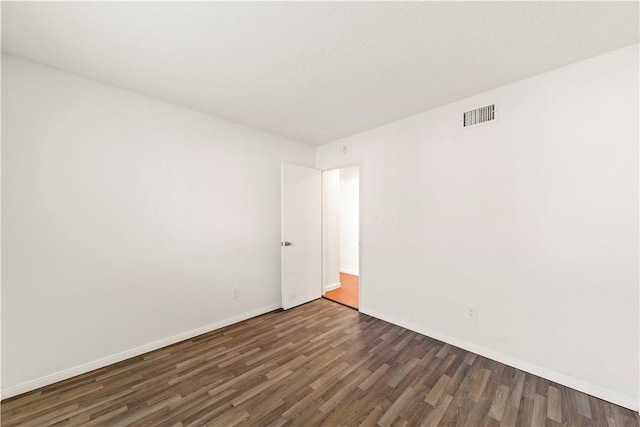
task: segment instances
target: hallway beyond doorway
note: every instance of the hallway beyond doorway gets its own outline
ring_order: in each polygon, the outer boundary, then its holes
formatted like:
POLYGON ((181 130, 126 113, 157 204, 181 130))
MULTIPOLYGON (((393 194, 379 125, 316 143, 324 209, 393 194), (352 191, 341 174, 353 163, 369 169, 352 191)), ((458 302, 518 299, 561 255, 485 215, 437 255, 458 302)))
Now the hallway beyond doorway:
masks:
POLYGON ((324 294, 326 298, 339 303, 355 309, 359 309, 358 302, 359 294, 358 296, 359 277, 354 275, 344 273, 340 272, 340 279, 341 287, 335 290, 329 291, 324 294))

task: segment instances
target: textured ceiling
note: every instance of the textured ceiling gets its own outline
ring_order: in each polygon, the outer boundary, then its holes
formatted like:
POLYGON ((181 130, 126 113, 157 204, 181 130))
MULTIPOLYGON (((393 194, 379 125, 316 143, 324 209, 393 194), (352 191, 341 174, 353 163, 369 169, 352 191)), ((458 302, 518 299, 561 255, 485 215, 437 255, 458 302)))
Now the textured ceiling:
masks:
POLYGON ((2 2, 2 48, 4 52, 197 110, 315 145, 385 124, 468 96, 630 44, 639 40, 638 3, 586 2, 388 2, 376 3, 354 2, 268 2, 248 3, 160 2, 2 2))

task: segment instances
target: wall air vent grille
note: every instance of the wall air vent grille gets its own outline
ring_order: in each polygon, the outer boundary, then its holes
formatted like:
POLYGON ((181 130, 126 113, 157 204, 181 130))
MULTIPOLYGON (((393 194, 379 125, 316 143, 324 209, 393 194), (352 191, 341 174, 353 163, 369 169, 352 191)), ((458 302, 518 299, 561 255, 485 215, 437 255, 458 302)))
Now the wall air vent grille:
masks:
POLYGON ((468 111, 463 114, 463 127, 465 128, 487 122, 495 120, 495 103, 487 106, 468 111))

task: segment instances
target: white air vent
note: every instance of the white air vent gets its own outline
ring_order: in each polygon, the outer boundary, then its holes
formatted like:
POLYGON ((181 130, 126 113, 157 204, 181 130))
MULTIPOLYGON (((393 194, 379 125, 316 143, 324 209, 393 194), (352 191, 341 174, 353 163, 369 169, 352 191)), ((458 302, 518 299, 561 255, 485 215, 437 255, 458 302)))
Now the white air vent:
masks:
POLYGON ((463 114, 463 126, 464 128, 476 125, 490 121, 495 120, 495 103, 487 106, 468 111, 463 114))

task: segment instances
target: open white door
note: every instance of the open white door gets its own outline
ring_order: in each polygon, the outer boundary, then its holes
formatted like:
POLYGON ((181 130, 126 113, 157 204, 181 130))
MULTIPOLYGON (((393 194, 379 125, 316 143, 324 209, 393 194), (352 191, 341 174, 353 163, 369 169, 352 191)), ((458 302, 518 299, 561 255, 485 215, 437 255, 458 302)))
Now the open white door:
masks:
POLYGON ((282 309, 288 309, 321 297, 321 171, 312 168, 282 164, 282 196, 281 205, 282 237, 281 241, 282 261, 282 309))

